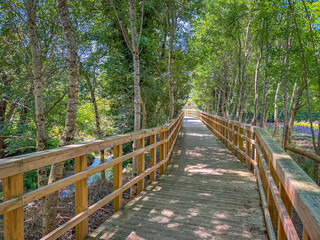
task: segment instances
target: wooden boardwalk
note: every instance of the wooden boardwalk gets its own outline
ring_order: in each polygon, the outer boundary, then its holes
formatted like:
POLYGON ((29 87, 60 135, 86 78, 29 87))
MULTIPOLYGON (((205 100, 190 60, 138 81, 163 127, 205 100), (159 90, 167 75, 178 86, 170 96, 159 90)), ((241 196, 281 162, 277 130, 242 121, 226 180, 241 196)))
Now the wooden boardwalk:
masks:
POLYGON ((199 120, 187 118, 184 122, 181 135, 178 141, 169 166, 166 173, 120 211, 114 215, 94 232, 89 235, 87 239, 191 239, 267 239, 266 230, 257 185, 253 176, 199 120))

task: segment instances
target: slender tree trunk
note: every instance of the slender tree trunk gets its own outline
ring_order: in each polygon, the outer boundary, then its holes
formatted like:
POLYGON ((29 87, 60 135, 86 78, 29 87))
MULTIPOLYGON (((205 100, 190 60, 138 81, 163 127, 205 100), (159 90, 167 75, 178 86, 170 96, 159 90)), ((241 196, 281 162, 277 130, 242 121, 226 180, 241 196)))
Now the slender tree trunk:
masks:
POLYGON ((255 93, 254 106, 254 110, 253 125, 256 126, 257 124, 258 106, 258 88, 259 76, 259 72, 262 58, 263 48, 263 44, 261 40, 260 47, 260 52, 257 59, 257 63, 255 73, 255 93))
POLYGON ((286 135, 290 136, 288 138, 288 142, 291 142, 291 138, 294 124, 295 117, 299 107, 301 98, 304 90, 304 88, 299 88, 295 101, 292 102, 290 110, 290 116, 289 123, 288 134, 286 135))
MULTIPOLYGON (((86 82, 87 80, 88 87, 90 91, 91 99, 92 104, 94 108, 95 114, 96 128, 97 136, 100 140, 103 137, 101 129, 100 118, 98 106, 96 100, 95 92, 95 88, 91 82, 88 76, 85 76, 86 82)), ((100 164, 104 163, 104 156, 105 152, 106 151, 102 150, 100 152, 100 164)), ((101 178, 102 180, 106 180, 105 170, 104 172, 104 170, 100 172, 101 178)))
POLYGON ((278 129, 278 100, 280 91, 281 83, 282 82, 279 82, 277 88, 275 96, 274 105, 275 103, 274 110, 274 126, 273 137, 275 137, 278 129))
POLYGON ((145 104, 142 100, 141 98, 142 106, 142 129, 146 129, 147 127, 147 113, 145 104))
MULTIPOLYGON (((36 118, 37 138, 36 143, 37 147, 37 151, 41 151, 45 149, 46 136, 45 125, 45 119, 44 96, 44 85, 42 77, 42 62, 40 49, 39 42, 37 34, 37 29, 35 8, 35 4, 34 0, 25 0, 25 4, 27 15, 27 22, 29 38, 29 43, 31 50, 32 62, 34 82, 34 86, 35 108, 36 118)), ((45 167, 43 167, 38 169, 38 187, 46 186, 47 182, 47 172, 45 167)))
POLYGON ((172 69, 173 49, 173 45, 175 36, 176 26, 176 18, 172 4, 172 0, 170 0, 169 3, 170 12, 171 24, 171 29, 169 47, 169 54, 168 65, 168 69, 169 83, 168 81, 169 93, 170 106, 169 115, 169 120, 173 119, 174 113, 175 102, 174 101, 174 86, 172 73, 172 69))
MULTIPOLYGON (((141 103, 140 82, 139 50, 137 35, 136 18, 136 14, 135 9, 134 0, 129 0, 129 11, 130 17, 131 35, 132 53, 133 57, 134 73, 134 130, 136 131, 141 129, 141 103)), ((137 176, 137 158, 133 158, 133 174, 137 176)), ((134 149, 137 145, 137 142, 134 143, 134 149)))
MULTIPOLYGON (((268 65, 269 61, 269 55, 267 51, 265 58, 265 64, 266 66, 264 80, 263 92, 261 110, 261 116, 260 127, 266 127, 266 124, 263 124, 268 121, 267 120, 266 111, 267 113, 267 97, 268 93, 269 75, 268 65)), ((269 37, 268 30, 268 26, 267 29, 267 46, 269 46, 268 35, 269 37)))
MULTIPOLYGON (((79 85, 79 58, 77 52, 77 47, 76 40, 72 26, 69 14, 67 2, 66 0, 57 0, 57 8, 61 23, 65 42, 67 51, 67 62, 69 71, 69 75, 68 94, 66 115, 64 131, 62 135, 61 139, 59 143, 59 147, 67 145, 72 144, 75 135, 76 129, 76 123, 77 109, 79 85)), ((56 222, 58 198, 58 192, 54 192, 54 193, 47 195, 44 207, 43 222, 43 235, 47 234, 52 231, 56 228, 56 222)), ((48 183, 52 183, 62 179, 63 170, 64 166, 64 162, 60 162, 51 166, 51 170, 48 183)))

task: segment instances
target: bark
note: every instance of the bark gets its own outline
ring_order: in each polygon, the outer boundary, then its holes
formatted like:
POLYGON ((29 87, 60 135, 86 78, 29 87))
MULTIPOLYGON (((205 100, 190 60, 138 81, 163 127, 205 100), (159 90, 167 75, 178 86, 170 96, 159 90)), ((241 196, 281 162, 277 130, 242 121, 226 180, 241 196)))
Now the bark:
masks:
MULTIPOLYGON (((95 92, 95 88, 93 84, 91 82, 88 76, 86 74, 85 79, 86 80, 90 93, 91 97, 91 101, 94 108, 96 125, 96 134, 98 138, 99 139, 101 139, 103 137, 101 129, 100 118, 98 106, 96 100, 95 92)), ((101 149, 100 154, 100 164, 104 163, 104 155, 105 151, 101 149)), ((106 178, 105 171, 104 170, 100 172, 101 178, 103 180, 107 179, 106 178)))
MULTIPOLYGON (((29 43, 31 50, 31 60, 32 64, 34 88, 35 106, 36 120, 37 138, 36 143, 37 151, 43 151, 45 148, 46 137, 45 124, 45 118, 44 95, 44 82, 42 78, 42 59, 41 54, 37 32, 36 15, 35 10, 35 4, 34 0, 25 0, 25 4, 27 15, 27 22, 29 39, 29 43)), ((38 169, 38 187, 46 186, 47 182, 47 172, 45 167, 43 167, 38 169)))
POLYGON ((142 129, 146 129, 147 127, 147 113, 145 104, 142 100, 141 98, 142 108, 142 129))
POLYGON ((168 67, 168 74, 169 80, 168 84, 169 90, 169 97, 170 103, 169 116, 169 120, 173 119, 174 113, 174 108, 175 104, 174 99, 174 86, 172 73, 172 69, 173 49, 173 45, 175 36, 176 26, 177 17, 174 11, 172 4, 172 0, 170 0, 169 3, 170 12, 171 24, 170 40, 169 45, 168 67))
MULTIPOLYGON (((267 97, 268 93, 269 75, 269 68, 268 70, 269 56, 268 51, 266 52, 265 61, 266 68, 265 70, 264 81, 263 92, 261 108, 261 116, 260 127, 262 127, 266 128, 267 116, 266 117, 267 109, 267 97)), ((266 46, 269 46, 269 25, 267 20, 267 26, 268 24, 266 31, 267 31, 266 42, 266 46)))
POLYGON ((275 137, 278 129, 278 99, 280 91, 281 83, 282 82, 279 82, 277 88, 275 96, 274 105, 275 103, 274 110, 274 128, 273 135, 271 136, 275 137))
POLYGON ((257 124, 258 106, 258 90, 259 72, 262 58, 263 48, 263 43, 261 39, 260 48, 260 52, 257 59, 257 63, 255 73, 255 93, 254 104, 254 108, 253 125, 256 126, 257 124))
POLYGON ((299 88, 296 98, 292 103, 290 109, 290 116, 289 121, 288 134, 287 132, 288 138, 288 142, 287 144, 291 142, 292 131, 293 129, 295 117, 298 110, 300 106, 300 102, 304 89, 305 88, 299 88))
MULTIPOLYGON (((141 129, 141 103, 140 82, 140 69, 139 54, 139 50, 137 38, 136 16, 134 1, 135 0, 129 0, 129 11, 130 17, 131 37, 132 53, 133 57, 134 73, 134 130, 136 131, 141 129)), ((132 169, 134 176, 137 175, 137 158, 133 158, 133 164, 132 169)), ((134 145, 134 149, 137 145, 135 141, 134 145)))
MULTIPOLYGON (((76 123, 77 109, 79 85, 79 58, 77 52, 77 46, 76 41, 69 14, 68 7, 66 0, 57 0, 57 8, 62 27, 63 34, 67 52, 67 62, 69 73, 68 95, 66 115, 64 131, 62 135, 61 139, 59 143, 59 147, 67 145, 72 144, 75 135, 76 129, 76 123)), ((58 197, 58 191, 47 196, 44 207, 43 224, 43 233, 44 235, 50 232, 56 228, 56 221, 58 197)), ((51 170, 48 183, 52 183, 61 179, 63 174, 64 162, 60 162, 51 166, 51 170)))

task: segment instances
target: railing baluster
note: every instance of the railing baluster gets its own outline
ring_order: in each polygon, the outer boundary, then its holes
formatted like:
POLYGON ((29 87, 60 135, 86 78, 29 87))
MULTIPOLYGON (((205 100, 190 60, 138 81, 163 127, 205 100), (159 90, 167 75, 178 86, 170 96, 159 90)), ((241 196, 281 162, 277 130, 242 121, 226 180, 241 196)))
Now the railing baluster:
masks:
MULTIPOLYGON (((75 213, 76 215, 82 212, 88 208, 88 193, 87 178, 80 180, 75 183, 75 213)), ((76 225, 76 238, 77 240, 81 240, 85 238, 87 236, 88 232, 88 217, 84 220, 76 225)), ((83 156, 76 157, 75 160, 75 174, 83 171, 87 169, 87 155, 81 155, 83 156)))
MULTIPOLYGON (((161 144, 160 147, 160 161, 161 161, 165 158, 166 148, 166 144, 161 144)), ((166 136, 165 131, 164 131, 160 133, 160 141, 165 139, 166 137, 165 138, 165 134, 166 136)), ((164 165, 161 165, 160 168, 160 176, 164 173, 165 169, 164 170, 164 165)))
POLYGON ((233 149, 233 147, 231 143, 232 143, 232 138, 234 134, 233 133, 233 123, 231 121, 228 123, 229 133, 229 139, 230 143, 229 146, 229 150, 232 151, 233 149))
MULTIPOLYGON (((24 210, 23 206, 11 211, 4 214, 4 224, 3 228, 4 232, 4 240, 19 239, 24 239, 24 210)), ((17 197, 23 194, 23 172, 3 179, 3 200, 6 201, 12 198, 17 197)))
POLYGON ((311 240, 310 236, 309 235, 304 226, 303 227, 303 231, 302 240, 311 240))
MULTIPOLYGON (((234 145, 238 147, 238 135, 235 133, 234 134, 234 140, 233 138, 234 142, 234 145)), ((234 133, 235 132, 238 132, 238 126, 235 124, 233 124, 234 133)), ((238 150, 239 149, 235 148, 234 151, 235 156, 237 156, 238 150)))
MULTIPOLYGON (((139 175, 145 171, 145 153, 141 153, 143 154, 138 155, 137 174, 139 175)), ((137 194, 141 193, 143 191, 145 182, 143 177, 137 184, 137 194)), ((144 137, 138 140, 138 149, 143 148, 145 145, 145 139, 144 137)))
MULTIPOLYGON (((122 168, 123 163, 120 163, 113 166, 113 189, 114 191, 122 187, 123 183, 122 168)), ((118 211, 122 206, 122 193, 120 196, 116 197, 113 201, 113 209, 114 213, 118 211)), ((120 157, 123 153, 123 147, 121 143, 120 145, 116 146, 113 147, 113 159, 120 157)))
MULTIPOLYGON (((251 144, 250 140, 246 139, 246 153, 248 157, 249 156, 250 158, 251 154, 251 144)), ((246 166, 250 171, 251 167, 251 163, 249 158, 247 157, 246 158, 246 166)), ((251 139, 252 135, 251 131, 247 129, 246 130, 246 134, 249 139, 251 139)))
MULTIPOLYGON (((243 150, 243 138, 240 134, 239 139, 239 148, 242 152, 243 150)), ((243 161, 243 156, 241 152, 239 152, 239 159, 242 163, 243 161)), ((239 133, 242 134, 243 134, 243 129, 240 125, 239 127, 239 133)))
MULTIPOLYGON (((282 184, 283 183, 279 183, 279 192, 285 206, 287 210, 288 214, 292 220, 293 208, 292 204, 291 202, 282 184)), ((287 239, 280 216, 281 213, 279 213, 278 220, 278 238, 276 239, 283 240, 281 239, 285 240, 287 239)))
MULTIPOLYGON (((150 167, 153 167, 156 163, 156 148, 154 148, 150 150, 150 167)), ((152 183, 155 179, 156 178, 155 171, 154 171, 150 173, 150 183, 152 183)), ((156 143, 156 135, 151 135, 150 138, 150 144, 152 144, 156 143)))

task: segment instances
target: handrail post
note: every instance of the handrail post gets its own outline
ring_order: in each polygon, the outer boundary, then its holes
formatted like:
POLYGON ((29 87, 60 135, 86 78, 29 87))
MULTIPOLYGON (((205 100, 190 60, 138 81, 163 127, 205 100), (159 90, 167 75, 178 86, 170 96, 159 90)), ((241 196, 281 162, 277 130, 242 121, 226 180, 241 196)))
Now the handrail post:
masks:
MULTIPOLYGON (((279 184, 279 192, 284 204, 291 219, 292 219, 293 209, 292 203, 291 202, 281 182, 279 184)), ((278 218, 278 238, 276 239, 283 240, 281 239, 285 240, 287 239, 286 236, 280 216, 281 213, 279 211, 278 218)))
MULTIPOLYGON (((238 127, 235 123, 234 126, 234 144, 237 148, 238 146, 238 137, 237 133, 238 131, 238 127)), ((238 157, 237 152, 238 154, 238 150, 236 147, 234 150, 234 154, 237 158, 238 157)))
MULTIPOLYGON (((242 134, 239 137, 239 148, 242 152, 243 151, 243 129, 240 125, 239 128, 239 133, 242 134)), ((243 164, 243 155, 239 150, 239 159, 243 164)))
POLYGON ((251 163, 249 158, 247 158, 251 156, 251 143, 249 139, 248 141, 248 138, 251 139, 252 134, 250 130, 246 129, 246 133, 247 137, 246 142, 246 153, 248 157, 246 157, 246 166, 250 171, 251 165, 251 163))
MULTIPOLYGON (((153 167, 156 163, 156 148, 152 148, 150 151, 150 167, 153 167)), ((154 171, 150 173, 150 185, 155 179, 155 171, 154 171)), ((150 138, 150 144, 152 144, 156 143, 156 135, 151 135, 150 138)))
MULTIPOLYGON (((76 215, 82 212, 88 208, 88 191, 87 178, 80 180, 75 183, 75 213, 76 215)), ((76 225, 76 238, 77 240, 81 240, 85 238, 88 234, 88 217, 84 220, 76 225)), ((76 157, 75 160, 75 174, 79 173, 85 170, 87 170, 87 155, 81 155, 83 156, 76 157)))
POLYGON ((232 143, 232 139, 234 134, 233 131, 233 123, 231 120, 228 125, 229 131, 228 130, 229 134, 229 143, 230 141, 229 146, 229 150, 232 151, 233 149, 233 147, 231 143, 232 143))
MULTIPOLYGON (((142 154, 138 155, 137 173, 138 175, 142 174, 145 170, 145 153, 143 152, 142 154)), ((145 182, 143 177, 137 184, 137 194, 141 193, 143 191, 145 182)), ((144 137, 138 140, 138 149, 143 148, 144 148, 145 144, 145 139, 144 137)))
MULTIPOLYGON (((166 144, 161 144, 160 147, 160 161, 161 161, 165 158, 166 148, 166 144)), ((165 131, 164 131, 160 133, 160 141, 165 139, 166 138, 165 135, 165 131)), ((162 175, 163 174, 165 169, 164 170, 164 165, 161 165, 160 168, 160 175, 162 175)))
MULTIPOLYGON (((114 191, 122 187, 123 183, 122 168, 122 163, 120 163, 113 166, 113 191, 114 191)), ((113 201, 113 209, 114 213, 118 211, 122 206, 122 193, 121 195, 116 197, 113 201)), ((123 148, 121 143, 120 145, 118 145, 113 147, 113 159, 120 157, 123 153, 123 148)))
MULTIPOLYGON (((169 158, 168 153, 171 146, 170 139, 168 139, 168 142, 166 144, 166 149, 165 156, 168 156, 169 158)), ((170 134, 174 126, 172 126, 172 127, 169 131, 169 128, 165 133, 165 138, 169 138, 168 137, 170 134)), ((168 158, 168 160, 165 164, 165 169, 168 167, 169 163, 170 158, 169 160, 168 158)))
MULTIPOLYGON (((3 228, 4 234, 4 240, 19 239, 24 239, 24 207, 20 207, 4 214, 3 228)), ((23 194, 23 172, 3 179, 3 200, 6 201, 12 198, 17 197, 23 194)))

